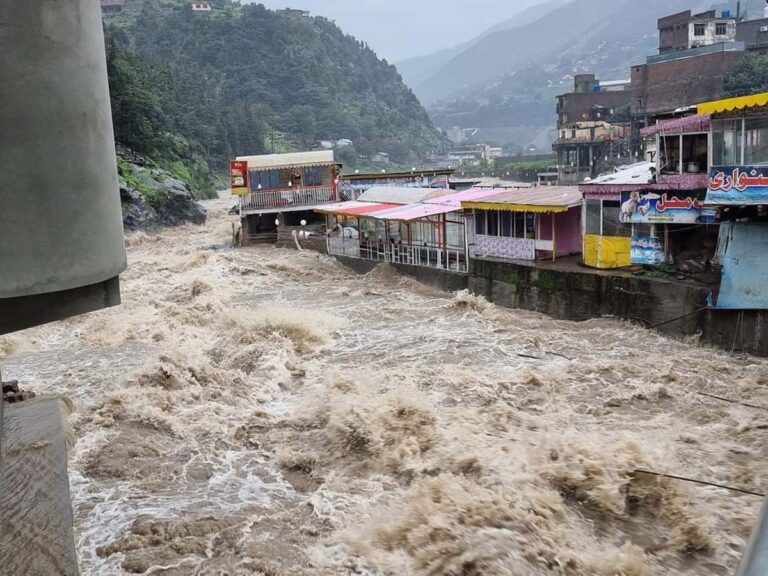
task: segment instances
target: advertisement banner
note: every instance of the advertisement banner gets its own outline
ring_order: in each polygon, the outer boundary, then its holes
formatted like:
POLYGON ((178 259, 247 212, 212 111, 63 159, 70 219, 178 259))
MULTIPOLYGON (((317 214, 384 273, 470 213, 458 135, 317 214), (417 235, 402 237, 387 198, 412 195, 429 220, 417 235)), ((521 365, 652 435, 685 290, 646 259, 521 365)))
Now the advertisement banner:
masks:
POLYGON ((768 166, 723 166, 711 168, 706 200, 707 205, 751 205, 768 204, 768 166))
POLYGON ((663 264, 665 260, 664 248, 659 238, 643 236, 632 236, 631 241, 630 256, 632 264, 657 265, 663 264))
POLYGON ((689 191, 670 192, 633 191, 622 193, 620 217, 622 223, 644 223, 685 224, 708 223, 714 221, 716 212, 702 208, 704 204, 705 192, 698 193, 689 191))
POLYGON ((248 166, 247 161, 230 161, 230 188, 232 194, 242 196, 246 195, 250 192, 248 184, 248 166))

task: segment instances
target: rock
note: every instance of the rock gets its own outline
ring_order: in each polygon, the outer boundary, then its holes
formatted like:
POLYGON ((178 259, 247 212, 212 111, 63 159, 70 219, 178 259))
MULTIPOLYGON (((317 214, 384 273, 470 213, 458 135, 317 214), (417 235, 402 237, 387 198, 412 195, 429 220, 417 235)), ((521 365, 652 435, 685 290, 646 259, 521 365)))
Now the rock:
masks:
POLYGON ((16 403, 35 398, 36 394, 30 391, 23 391, 19 389, 18 383, 16 380, 2 382, 2 387, 3 401, 10 403, 16 403))
POLYGON ((119 183, 124 226, 129 230, 147 229, 191 223, 200 225, 205 223, 207 216, 206 209, 195 201, 191 192, 186 184, 166 171, 155 167, 147 168, 137 160, 124 161, 120 164, 123 173, 119 179, 119 183))

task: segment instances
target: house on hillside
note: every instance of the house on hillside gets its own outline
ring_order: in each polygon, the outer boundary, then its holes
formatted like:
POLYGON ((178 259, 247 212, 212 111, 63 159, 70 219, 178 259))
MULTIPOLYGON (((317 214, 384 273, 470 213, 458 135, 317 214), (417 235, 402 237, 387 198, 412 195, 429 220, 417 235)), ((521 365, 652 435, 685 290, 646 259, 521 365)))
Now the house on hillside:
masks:
POLYGON ((315 224, 321 224, 313 209, 338 201, 337 178, 341 167, 336 163, 332 149, 323 151, 238 157, 232 164, 233 192, 240 196, 239 208, 242 228, 242 243, 246 244, 261 241, 273 241, 282 233, 303 226, 307 230, 315 224))
POLYGON ((379 152, 371 155, 371 162, 379 164, 389 164, 390 161, 389 154, 384 152, 379 152))
POLYGON ((191 3, 191 8, 193 12, 202 13, 210 12, 212 9, 210 3, 206 1, 196 1, 191 3))
POLYGON ((123 11, 125 4, 125 0, 100 0, 100 3, 102 15, 109 16, 115 15, 120 13, 123 11))

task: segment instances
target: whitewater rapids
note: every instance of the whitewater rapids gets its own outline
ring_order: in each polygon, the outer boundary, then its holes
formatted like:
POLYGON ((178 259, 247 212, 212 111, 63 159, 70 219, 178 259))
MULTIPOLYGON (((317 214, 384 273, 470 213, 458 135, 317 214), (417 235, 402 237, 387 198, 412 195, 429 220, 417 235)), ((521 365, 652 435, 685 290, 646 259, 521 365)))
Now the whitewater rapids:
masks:
POLYGON ((741 358, 615 321, 564 322, 531 312, 502 309, 467 294, 446 295, 402 278, 385 266, 361 277, 321 254, 264 247, 230 250, 231 199, 208 202, 209 224, 127 237, 130 267, 122 277, 123 306, 0 338, 3 374, 31 391, 69 395, 77 407, 71 419, 76 438, 69 462, 80 569, 84 575, 450 575, 571 576, 726 575, 734 572, 761 504, 761 498, 635 473, 637 469, 660 471, 760 491, 766 487, 768 412, 706 398, 699 391, 768 407, 768 362, 741 358))

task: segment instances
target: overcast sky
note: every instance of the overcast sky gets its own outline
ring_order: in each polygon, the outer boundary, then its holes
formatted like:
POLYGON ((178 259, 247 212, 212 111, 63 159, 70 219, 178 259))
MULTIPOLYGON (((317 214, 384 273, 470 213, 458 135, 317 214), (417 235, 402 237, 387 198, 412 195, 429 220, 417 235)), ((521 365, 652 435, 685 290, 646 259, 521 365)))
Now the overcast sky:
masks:
POLYGON ((524 9, 543 0, 260 0, 267 8, 301 8, 334 20, 344 31, 366 42, 382 57, 394 62, 410 57, 434 52, 440 49, 454 46, 477 35, 486 29, 524 9))

